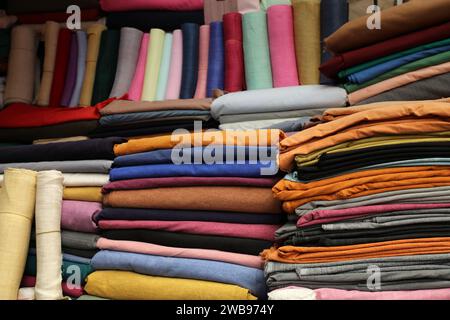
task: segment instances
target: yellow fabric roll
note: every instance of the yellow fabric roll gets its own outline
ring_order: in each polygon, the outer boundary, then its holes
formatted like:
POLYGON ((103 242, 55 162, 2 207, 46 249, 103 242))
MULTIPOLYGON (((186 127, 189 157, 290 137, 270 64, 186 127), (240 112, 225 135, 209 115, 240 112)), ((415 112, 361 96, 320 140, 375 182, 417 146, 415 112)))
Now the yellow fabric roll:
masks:
POLYGON ((5 179, 2 184, 0 195, 0 300, 16 300, 18 297, 18 293, 26 261, 34 212, 36 187, 36 172, 22 169, 7 169, 5 172, 5 179))
POLYGON ((320 73, 319 68, 321 61, 320 25, 320 0, 292 0, 294 19, 294 24, 295 42, 298 72, 301 84, 318 84, 320 79, 320 73))
POLYGON ((99 24, 94 24, 87 29, 88 45, 86 57, 86 64, 84 77, 81 92, 79 106, 89 106, 91 103, 92 96, 95 78, 96 69, 100 46, 101 36, 102 32, 107 29, 105 25, 99 24))
POLYGON ((154 101, 156 98, 157 86, 163 51, 165 34, 164 30, 158 29, 151 29, 150 34, 150 38, 147 56, 143 87, 141 99, 143 101, 154 101))
POLYGON ((41 81, 37 97, 37 105, 42 106, 48 106, 49 104, 54 71, 55 69, 55 65, 59 31, 60 28, 58 23, 50 21, 45 23, 44 31, 45 53, 41 81))
POLYGON ((63 298, 61 283, 62 282, 61 267, 62 263, 61 240, 61 212, 63 193, 63 176, 61 172, 52 170, 38 172, 37 177, 35 222, 36 224, 36 252, 37 266, 35 292, 35 300, 59 300, 63 298))
POLYGON ((101 188, 99 187, 67 187, 69 188, 64 188, 63 199, 66 200, 84 201, 93 202, 102 202, 102 197, 101 188))
POLYGON ((160 277, 144 275, 136 273, 124 271, 96 271, 87 277, 87 283, 84 289, 88 294, 111 299, 124 300, 257 300, 254 296, 250 294, 248 290, 235 285, 225 284, 200 280, 160 277))

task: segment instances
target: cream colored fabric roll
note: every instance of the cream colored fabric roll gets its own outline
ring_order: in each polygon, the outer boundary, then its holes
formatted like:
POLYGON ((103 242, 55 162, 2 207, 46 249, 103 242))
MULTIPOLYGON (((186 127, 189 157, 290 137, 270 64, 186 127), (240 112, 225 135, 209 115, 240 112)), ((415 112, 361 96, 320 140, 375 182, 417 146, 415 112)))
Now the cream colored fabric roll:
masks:
POLYGON ((155 101, 156 97, 159 74, 164 46, 165 32, 160 29, 150 29, 150 40, 149 45, 147 53, 147 59, 145 71, 143 87, 141 99, 143 101, 155 101))
POLYGON ((48 106, 49 104, 50 97, 56 58, 57 46, 58 42, 59 30, 60 28, 58 23, 49 21, 45 25, 44 32, 45 52, 45 56, 43 65, 42 76, 39 90, 37 98, 37 104, 40 106, 48 106))
POLYGON ((1 185, 0 198, 0 300, 17 300, 18 293, 26 261, 34 212, 36 188, 36 172, 22 169, 7 169, 5 172, 5 179, 1 185))
POLYGON ((77 173, 71 174, 67 173, 63 175, 64 177, 64 187, 101 187, 109 182, 109 175, 107 174, 82 173, 77 173))
POLYGON ((84 76, 79 105, 82 106, 89 106, 91 103, 92 96, 95 78, 96 69, 100 46, 101 36, 102 32, 107 29, 105 25, 99 24, 95 24, 90 26, 87 30, 88 41, 88 45, 86 59, 86 63, 85 74, 84 76))
POLYGON ((30 287, 26 287, 28 288, 20 288, 19 291, 17 300, 35 300, 35 292, 34 288, 30 287))
POLYGON ((63 176, 61 172, 52 170, 38 172, 37 177, 36 200, 36 212, 35 216, 36 228, 36 250, 37 266, 35 292, 35 296, 36 300, 59 300, 63 298, 61 283, 62 282, 61 267, 62 263, 61 242, 61 232, 60 228, 61 222, 61 213, 63 193, 63 176))

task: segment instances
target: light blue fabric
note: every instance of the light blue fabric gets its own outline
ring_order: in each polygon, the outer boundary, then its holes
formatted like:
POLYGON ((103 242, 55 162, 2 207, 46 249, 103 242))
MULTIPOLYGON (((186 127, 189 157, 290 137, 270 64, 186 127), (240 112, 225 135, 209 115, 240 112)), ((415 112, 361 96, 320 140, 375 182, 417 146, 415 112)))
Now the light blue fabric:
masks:
POLYGON ((450 50, 450 45, 446 45, 448 46, 443 46, 424 50, 392 60, 386 62, 361 71, 355 73, 348 76, 348 80, 354 83, 361 84, 368 81, 373 79, 380 75, 403 65, 431 56, 450 50))
POLYGON ((260 298, 265 298, 267 293, 263 270, 222 262, 207 260, 167 257, 139 254, 105 250, 102 250, 95 255, 91 262, 92 267, 97 270, 116 270, 129 271, 148 275, 190 279, 194 279, 232 284, 245 288, 255 295, 260 298))
POLYGON ((80 98, 83 82, 85 71, 86 58, 87 50, 87 37, 86 32, 82 31, 76 31, 78 48, 77 63, 77 75, 74 89, 71 97, 69 106, 74 107, 78 106, 80 98))

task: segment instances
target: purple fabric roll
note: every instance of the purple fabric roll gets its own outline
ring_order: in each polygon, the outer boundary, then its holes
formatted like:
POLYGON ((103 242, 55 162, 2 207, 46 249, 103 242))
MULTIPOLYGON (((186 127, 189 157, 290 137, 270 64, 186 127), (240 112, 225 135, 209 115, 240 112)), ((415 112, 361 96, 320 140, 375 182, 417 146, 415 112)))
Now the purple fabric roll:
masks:
POLYGON ((71 97, 74 90, 77 76, 77 68, 78 50, 78 46, 77 37, 76 33, 72 33, 71 40, 71 44, 69 56, 68 66, 63 93, 61 100, 61 105, 68 107, 70 104, 71 97))

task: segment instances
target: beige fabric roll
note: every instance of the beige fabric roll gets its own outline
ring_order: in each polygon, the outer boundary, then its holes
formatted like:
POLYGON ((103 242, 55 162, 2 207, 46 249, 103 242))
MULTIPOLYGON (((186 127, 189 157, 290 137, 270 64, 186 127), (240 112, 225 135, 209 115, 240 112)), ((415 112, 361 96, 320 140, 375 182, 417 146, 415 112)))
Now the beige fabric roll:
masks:
POLYGON ((35 300, 35 292, 34 288, 30 287, 26 287, 28 288, 20 288, 19 291, 17 300, 35 300))
POLYGON ((60 228, 61 222, 61 213, 63 193, 63 174, 58 171, 52 170, 38 172, 37 177, 36 200, 36 214, 35 218, 36 224, 36 250, 37 266, 35 292, 35 296, 36 300, 59 300, 63 298, 61 283, 62 282, 61 269, 62 262, 61 243, 61 232, 60 228))
POLYGON ((17 300, 18 293, 26 261, 34 212, 36 188, 36 172, 22 169, 7 169, 0 193, 0 300, 17 300))
POLYGON ((32 75, 36 63, 37 39, 37 33, 32 29, 25 26, 17 26, 12 31, 11 47, 10 51, 8 67, 8 73, 4 97, 4 103, 5 105, 16 102, 20 102, 29 104, 33 102, 34 88, 34 78, 32 75))

